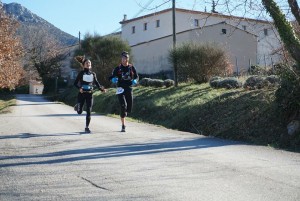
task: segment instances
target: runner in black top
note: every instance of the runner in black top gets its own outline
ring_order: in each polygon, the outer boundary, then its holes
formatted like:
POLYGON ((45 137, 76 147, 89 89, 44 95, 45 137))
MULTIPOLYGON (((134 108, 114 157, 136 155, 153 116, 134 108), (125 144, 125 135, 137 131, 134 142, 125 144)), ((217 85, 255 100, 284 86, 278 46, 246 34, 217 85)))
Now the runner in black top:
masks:
POLYGON ((117 84, 117 93, 118 98, 121 108, 120 114, 122 126, 121 132, 125 132, 125 118, 132 110, 133 100, 132 85, 136 84, 138 79, 138 75, 135 68, 132 64, 129 64, 129 56, 128 52, 122 52, 121 57, 122 55, 122 63, 113 70, 112 74, 109 78, 112 82, 117 84))
POLYGON ((74 58, 82 65, 84 69, 80 71, 73 85, 79 89, 79 91, 77 99, 77 103, 74 108, 75 112, 76 110, 78 114, 81 114, 83 110, 83 106, 86 101, 86 123, 85 132, 91 133, 90 132, 89 126, 91 118, 91 113, 93 102, 93 95, 94 85, 96 85, 101 92, 106 92, 106 89, 101 85, 100 84, 97 79, 96 73, 92 72, 91 69, 91 61, 81 56, 78 56, 74 58))

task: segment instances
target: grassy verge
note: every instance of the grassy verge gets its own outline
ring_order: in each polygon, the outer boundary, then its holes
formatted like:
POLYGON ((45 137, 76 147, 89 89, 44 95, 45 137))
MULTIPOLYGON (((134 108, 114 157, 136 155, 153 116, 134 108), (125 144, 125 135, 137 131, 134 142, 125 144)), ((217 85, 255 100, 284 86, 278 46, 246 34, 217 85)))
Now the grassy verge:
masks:
MULTIPOLYGON (((164 88, 138 87, 134 88, 134 102, 133 111, 130 115, 133 119, 174 129, 207 135, 214 136, 225 139, 237 140, 262 145, 268 145, 274 147, 282 146, 281 138, 287 131, 275 102, 275 93, 276 89, 253 90, 251 91, 243 89, 213 89, 207 84, 198 85, 192 84, 180 84, 179 87, 164 88)), ((93 111, 104 114, 119 114, 119 106, 114 89, 109 89, 107 93, 95 92, 93 111)), ((60 100, 71 105, 75 105, 77 93, 77 89, 71 89, 60 100)))
POLYGON ((5 93, 4 94, 0 94, 0 115, 1 113, 5 113, 9 112, 9 106, 15 105, 16 103, 15 96, 13 94, 9 94, 5 93))

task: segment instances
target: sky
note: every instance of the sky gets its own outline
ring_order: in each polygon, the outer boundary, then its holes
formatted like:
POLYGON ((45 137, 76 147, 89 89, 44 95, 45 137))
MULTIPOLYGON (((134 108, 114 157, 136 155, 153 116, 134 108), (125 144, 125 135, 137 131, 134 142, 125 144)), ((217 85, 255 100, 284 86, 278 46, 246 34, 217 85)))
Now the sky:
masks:
MULTIPOLYGON (((87 33, 94 34, 104 35, 118 31, 120 31, 121 25, 118 23, 123 20, 124 14, 126 14, 128 19, 144 15, 172 7, 172 1, 168 0, 0 0, 6 4, 15 2, 20 4, 28 9, 33 13, 44 19, 63 31, 72 35, 78 37, 80 31, 82 36, 87 33)), ((203 4, 201 7, 199 2, 204 0, 176 0, 176 7, 204 11, 203 4)))

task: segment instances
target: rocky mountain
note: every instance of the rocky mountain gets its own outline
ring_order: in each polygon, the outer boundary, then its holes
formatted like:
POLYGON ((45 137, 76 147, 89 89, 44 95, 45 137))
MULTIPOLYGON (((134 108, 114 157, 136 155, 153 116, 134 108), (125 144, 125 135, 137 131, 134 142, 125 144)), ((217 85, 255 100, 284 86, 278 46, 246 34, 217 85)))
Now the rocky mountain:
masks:
MULTIPOLYGON (((17 3, 12 3, 8 4, 2 3, 3 8, 7 15, 8 15, 20 23, 20 28, 19 26, 18 33, 24 41, 25 40, 28 39, 28 33, 32 32, 36 32, 37 30, 41 31, 42 30, 45 34, 46 32, 47 37, 51 38, 57 41, 63 46, 68 46, 76 44, 79 40, 77 38, 59 29, 53 25, 42 18, 33 13, 29 10, 21 5, 17 3)), ((26 44, 26 40, 24 43, 26 44)), ((1 0, 0 3, 1 5, 1 0)))

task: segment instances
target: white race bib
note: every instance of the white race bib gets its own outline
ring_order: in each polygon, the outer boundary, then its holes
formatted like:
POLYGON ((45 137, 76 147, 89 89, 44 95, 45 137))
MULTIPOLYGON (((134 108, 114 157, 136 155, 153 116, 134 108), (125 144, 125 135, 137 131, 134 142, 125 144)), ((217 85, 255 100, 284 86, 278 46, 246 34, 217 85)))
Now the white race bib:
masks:
POLYGON ((84 74, 83 77, 83 81, 88 82, 93 82, 94 77, 93 74, 89 74, 88 76, 88 74, 84 74))
POLYGON ((120 94, 124 92, 124 89, 122 87, 118 87, 116 91, 116 94, 120 94))

